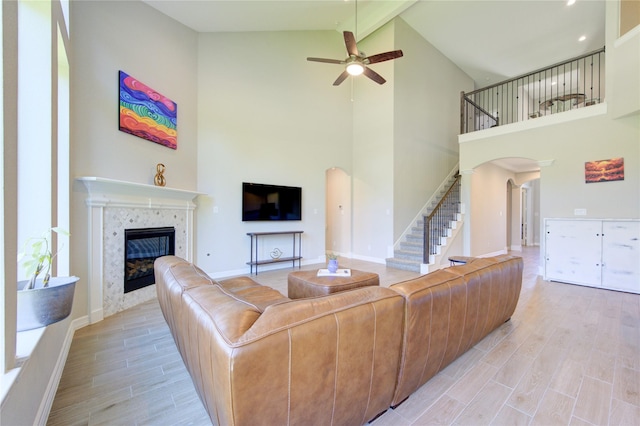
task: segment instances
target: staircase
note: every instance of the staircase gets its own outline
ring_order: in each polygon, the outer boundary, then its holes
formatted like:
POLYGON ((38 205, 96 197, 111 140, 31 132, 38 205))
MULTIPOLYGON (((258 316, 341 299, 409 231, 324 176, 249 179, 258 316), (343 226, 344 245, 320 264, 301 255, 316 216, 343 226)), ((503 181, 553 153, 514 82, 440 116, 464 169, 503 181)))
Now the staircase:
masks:
POLYGON ((394 250, 394 258, 386 258, 386 265, 393 268, 424 273, 437 269, 443 255, 443 249, 454 236, 460 228, 462 217, 462 211, 460 199, 460 180, 457 170, 445 180, 440 189, 415 220, 415 224, 404 233, 394 250), (425 262, 424 250, 425 242, 425 223, 429 223, 428 228, 428 255, 425 262))

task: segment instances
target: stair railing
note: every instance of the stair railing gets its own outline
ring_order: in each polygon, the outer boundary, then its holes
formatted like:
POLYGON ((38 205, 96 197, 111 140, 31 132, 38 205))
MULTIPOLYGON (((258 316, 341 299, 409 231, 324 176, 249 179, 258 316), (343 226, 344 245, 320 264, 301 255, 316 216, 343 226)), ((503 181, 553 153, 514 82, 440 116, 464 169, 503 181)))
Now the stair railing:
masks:
POLYGON ((440 201, 429 215, 424 216, 423 255, 423 263, 428 264, 431 255, 437 254, 437 247, 440 243, 441 237, 445 237, 451 221, 455 220, 457 215, 460 211, 460 193, 461 181, 459 173, 454 181, 440 201))

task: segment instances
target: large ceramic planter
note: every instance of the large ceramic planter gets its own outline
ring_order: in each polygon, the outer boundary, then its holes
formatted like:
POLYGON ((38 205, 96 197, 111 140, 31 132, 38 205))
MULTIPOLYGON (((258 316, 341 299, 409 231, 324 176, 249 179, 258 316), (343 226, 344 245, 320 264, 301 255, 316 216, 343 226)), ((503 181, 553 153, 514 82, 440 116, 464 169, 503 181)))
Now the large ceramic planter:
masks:
POLYGON ((80 278, 74 276, 72 277, 55 277, 50 279, 48 287, 42 287, 42 280, 37 280, 35 289, 27 290, 23 290, 29 281, 18 281, 17 304, 17 331, 24 331, 38 328, 46 326, 62 320, 69 316, 71 311, 76 283, 80 278))

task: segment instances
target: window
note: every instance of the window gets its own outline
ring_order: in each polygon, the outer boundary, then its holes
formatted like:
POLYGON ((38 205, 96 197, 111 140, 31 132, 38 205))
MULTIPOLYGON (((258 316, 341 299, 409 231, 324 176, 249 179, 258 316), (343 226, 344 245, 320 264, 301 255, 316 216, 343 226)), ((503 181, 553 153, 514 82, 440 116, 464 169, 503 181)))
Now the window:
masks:
MULTIPOLYGON (((2 119, 5 126, 3 137, 3 166, 1 175, 3 191, 2 226, 0 230, 4 263, 0 267, 3 277, 0 294, 3 309, 2 330, 4 373, 13 367, 16 351, 15 314, 15 280, 25 279, 24 272, 15 265, 16 254, 28 238, 40 235, 55 225, 69 230, 70 169, 69 153, 69 64, 67 47, 69 47, 68 0, 55 0, 39 1, 19 0, 15 2, 3 2, 2 9, 3 44, 2 65, 4 88, 18 87, 15 92, 3 93, 2 119)), ((69 275, 69 250, 62 250, 56 259, 51 275, 69 275)), ((56 235, 52 242, 58 247, 69 244, 56 235)))

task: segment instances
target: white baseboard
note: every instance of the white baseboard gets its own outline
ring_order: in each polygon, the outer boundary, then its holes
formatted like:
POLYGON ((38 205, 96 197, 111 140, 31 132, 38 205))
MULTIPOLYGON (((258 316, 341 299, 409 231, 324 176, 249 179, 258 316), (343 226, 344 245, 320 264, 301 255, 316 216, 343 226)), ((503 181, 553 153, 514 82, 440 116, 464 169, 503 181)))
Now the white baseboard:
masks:
POLYGON ((103 308, 99 308, 91 312, 91 313, 87 318, 88 323, 90 324, 98 322, 103 320, 104 318, 104 312, 103 308))
POLYGON ((374 257, 365 256, 357 255, 352 255, 353 260, 354 259, 371 262, 374 263, 382 264, 386 264, 386 259, 382 259, 374 257))
POLYGON ((64 368, 74 334, 76 330, 89 324, 88 316, 75 319, 71 322, 69 326, 60 352, 55 366, 44 394, 36 416, 33 424, 45 426, 47 422, 50 412, 57 390, 64 368))
POLYGON ((476 256, 477 257, 483 257, 481 258, 488 257, 493 257, 498 256, 503 254, 507 254, 507 250, 506 248, 503 250, 501 250, 476 256))

